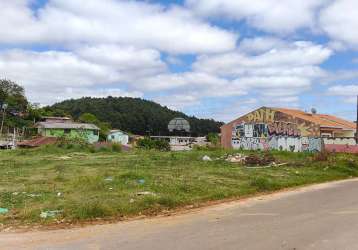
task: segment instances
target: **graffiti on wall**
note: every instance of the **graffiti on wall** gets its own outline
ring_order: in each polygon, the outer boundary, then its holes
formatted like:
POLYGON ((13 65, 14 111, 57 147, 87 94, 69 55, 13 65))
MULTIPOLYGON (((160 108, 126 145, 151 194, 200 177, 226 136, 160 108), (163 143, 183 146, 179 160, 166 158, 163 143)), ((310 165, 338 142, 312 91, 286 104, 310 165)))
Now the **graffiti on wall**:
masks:
POLYGON ((233 147, 238 149, 257 150, 263 150, 264 148, 262 143, 262 139, 258 138, 248 137, 244 137, 233 141, 233 147))
POLYGON ((255 111, 247 115, 247 118, 248 122, 256 122, 254 123, 263 122, 270 123, 274 122, 275 118, 276 111, 268 108, 264 108, 255 111))
POLYGON ((300 131, 298 128, 297 124, 293 123, 281 122, 274 122, 269 124, 268 125, 268 130, 270 135, 281 135, 292 136, 297 137, 301 135, 300 131))
POLYGON ((282 136, 271 136, 267 138, 262 138, 246 137, 234 139, 232 140, 232 144, 233 148, 237 149, 254 150, 270 150, 270 149, 283 151, 300 152, 317 152, 321 151, 322 143, 322 139, 320 138, 296 137, 282 136))
POLYGON ((295 152, 308 151, 321 151, 322 147, 322 139, 315 137, 319 136, 319 126, 313 123, 286 114, 269 108, 262 108, 252 112, 238 120, 233 126, 232 131, 232 144, 233 148, 238 148, 250 150, 262 149, 270 149, 283 150, 295 152))

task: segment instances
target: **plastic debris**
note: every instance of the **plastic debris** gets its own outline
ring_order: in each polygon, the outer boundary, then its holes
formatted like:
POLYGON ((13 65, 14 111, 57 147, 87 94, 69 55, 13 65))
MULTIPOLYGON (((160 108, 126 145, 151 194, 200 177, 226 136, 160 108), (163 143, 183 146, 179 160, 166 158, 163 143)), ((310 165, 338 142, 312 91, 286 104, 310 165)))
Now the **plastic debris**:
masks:
POLYGON ((62 157, 57 157, 57 159, 62 160, 68 160, 72 158, 69 156, 60 156, 62 157))
POLYGON ((136 201, 134 199, 129 199, 131 200, 128 202, 133 203, 136 201))
POLYGON ((144 184, 145 182, 145 180, 143 179, 141 179, 139 180, 138 181, 139 184, 144 184))
POLYGON ((111 188, 110 186, 109 190, 113 190, 112 186, 111 188))
POLYGON ((33 198, 34 197, 39 197, 42 195, 40 194, 29 194, 26 196, 31 197, 33 198))
POLYGON ((0 208, 0 214, 5 214, 9 212, 10 211, 6 208, 0 208))
POLYGON ((206 156, 203 156, 202 160, 205 161, 212 161, 212 160, 209 156, 205 155, 206 156))
POLYGON ((237 154, 233 155, 229 155, 226 159, 226 161, 233 163, 240 163, 245 162, 246 158, 246 156, 240 154, 237 154))
POLYGON ((44 219, 49 218, 55 217, 58 213, 62 213, 61 212, 60 210, 53 210, 51 211, 47 211, 41 212, 40 217, 44 219))
POLYGON ((106 180, 104 181, 113 181, 113 177, 108 177, 104 179, 106 180))
POLYGON ((152 192, 146 191, 142 192, 137 192, 137 195, 140 196, 149 195, 156 196, 156 194, 152 192))
POLYGON ((59 192, 57 194, 58 197, 61 197, 63 195, 61 194, 63 193, 59 192))
POLYGON ((12 195, 16 196, 20 193, 17 192, 13 192, 12 195))

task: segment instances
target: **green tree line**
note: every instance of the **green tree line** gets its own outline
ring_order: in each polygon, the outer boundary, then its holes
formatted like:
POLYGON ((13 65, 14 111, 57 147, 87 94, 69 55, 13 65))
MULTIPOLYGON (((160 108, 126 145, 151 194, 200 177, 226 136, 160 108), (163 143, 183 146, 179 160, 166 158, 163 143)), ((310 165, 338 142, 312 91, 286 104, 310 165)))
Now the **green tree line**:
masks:
POLYGON ((93 123, 101 128, 101 137, 104 138, 107 132, 112 128, 120 129, 127 132, 140 135, 170 135, 167 126, 170 120, 176 117, 181 117, 186 119, 190 122, 192 136, 204 136, 210 133, 218 133, 223 123, 210 119, 199 119, 193 116, 188 116, 181 112, 171 110, 168 108, 152 101, 144 100, 139 98, 121 97, 93 98, 89 97, 68 100, 49 106, 42 108, 32 104, 27 100, 24 88, 20 85, 10 80, 0 79, 0 108, 1 120, 4 120, 4 128, 14 128, 31 127, 35 122, 40 121, 43 116, 65 116, 72 117, 75 121, 93 123), (6 110, 1 108, 6 106, 6 110))

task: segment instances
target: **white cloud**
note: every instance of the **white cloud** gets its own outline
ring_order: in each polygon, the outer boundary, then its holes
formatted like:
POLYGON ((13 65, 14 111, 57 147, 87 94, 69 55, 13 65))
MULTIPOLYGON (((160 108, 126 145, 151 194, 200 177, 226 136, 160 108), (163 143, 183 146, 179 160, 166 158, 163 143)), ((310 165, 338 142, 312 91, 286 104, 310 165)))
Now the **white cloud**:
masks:
POLYGON ((28 43, 66 45, 77 44, 84 44, 115 43, 138 47, 153 48, 174 53, 202 53, 227 51, 235 47, 237 35, 209 24, 192 15, 190 11, 177 6, 166 8, 160 5, 136 1, 96 0, 50 0, 46 6, 35 13, 31 10, 26 0, 17 0, 15 1, 1 1, 0 6, 2 13, 0 17, 0 43, 28 43))
POLYGON ((195 105, 199 105, 200 103, 200 98, 197 97, 199 96, 184 94, 175 94, 171 95, 159 96, 154 99, 154 101, 161 103, 161 104, 166 106, 171 109, 180 111, 184 109, 183 108, 195 105))
POLYGON ((346 46, 354 48, 358 48, 358 34, 356 31, 358 24, 358 2, 355 0, 335 0, 327 7, 320 13, 320 26, 332 39, 345 44, 346 46))
POLYGON ((273 42, 266 47, 260 42, 266 39, 260 39, 253 38, 252 41, 261 41, 250 45, 248 38, 236 51, 213 55, 205 55, 199 56, 197 61, 193 64, 193 71, 173 74, 171 73, 161 74, 143 79, 139 83, 142 89, 148 91, 173 91, 181 96, 185 95, 195 97, 197 101, 207 97, 218 97, 239 96, 256 93, 263 102, 268 103, 270 99, 272 103, 291 103, 291 106, 298 106, 298 95, 305 91, 310 90, 313 81, 326 75, 326 72, 319 67, 321 63, 331 56, 332 51, 320 45, 316 45, 309 42, 294 42, 292 43, 275 39, 267 39, 273 42))
POLYGON ((349 103, 355 103, 357 102, 358 88, 358 84, 354 84, 350 85, 336 85, 329 88, 327 92, 330 95, 334 96, 338 96, 342 97, 344 102, 349 103))
POLYGON ((56 51, 38 52, 19 50, 11 50, 0 53, 0 70, 2 77, 13 79, 26 87, 35 87, 39 88, 46 87, 50 89, 56 87, 65 87, 90 86, 96 84, 105 82, 108 83, 114 82, 119 77, 117 73, 104 66, 88 62, 80 58, 71 52, 60 52, 56 51))
POLYGON ((270 37, 262 36, 264 37, 245 38, 241 41, 239 45, 239 49, 245 52, 254 53, 258 53, 268 51, 277 48, 281 48, 286 46, 286 42, 285 41, 275 37, 270 37))
POLYGON ((251 55, 244 53, 239 50, 235 52, 231 52, 218 55, 208 55, 200 56, 198 60, 194 65, 194 68, 199 71, 210 72, 214 72, 220 75, 228 75, 232 76, 248 74, 253 71, 254 72, 265 74, 265 72, 269 73, 278 74, 289 75, 302 72, 313 74, 320 73, 318 68, 312 67, 320 64, 332 55, 332 51, 320 45, 316 45, 309 42, 295 42, 291 44, 287 42, 284 47, 278 47, 257 55, 251 55))
POLYGON ((289 96, 296 95, 310 88, 313 80, 326 75, 326 73, 318 66, 332 55, 332 51, 320 45, 316 45, 309 42, 296 42, 292 43, 281 41, 275 41, 276 47, 272 50, 270 46, 266 46, 266 52, 260 42, 256 48, 257 43, 253 43, 249 50, 246 44, 233 52, 216 55, 205 55, 199 57, 193 68, 198 71, 221 76, 221 77, 231 79, 232 84, 245 91, 256 90, 260 90, 264 95, 277 96, 275 93, 280 93, 280 96, 289 96), (250 54, 253 50, 255 55, 250 54))
POLYGON ((37 52, 22 50, 8 50, 0 53, 0 77, 11 79, 24 86, 34 102, 51 103, 70 97, 80 97, 88 95, 99 96, 104 96, 98 93, 113 93, 134 96, 138 96, 142 95, 139 86, 138 90, 126 91, 119 90, 124 83, 133 82, 137 79, 162 72, 166 69, 165 64, 161 61, 157 52, 150 50, 137 50, 133 48, 125 48, 122 50, 118 47, 110 47, 108 51, 113 51, 113 58, 109 58, 105 45, 98 48, 87 48, 77 51, 80 53, 70 52, 49 51, 43 52, 37 52), (95 60, 98 55, 98 61, 95 60), (49 98, 53 98, 52 102, 49 98), (141 57, 141 59, 135 59, 141 57))
POLYGON ((165 72, 167 69, 166 64, 161 60, 161 56, 159 51, 151 49, 138 49, 132 46, 104 45, 99 45, 94 47, 88 46, 83 46, 73 51, 83 59, 89 62, 101 65, 109 66, 115 70, 120 74, 122 79, 134 80, 141 77, 150 76, 159 73, 165 72))
POLYGON ((259 29, 271 32, 282 33, 292 32, 298 29, 308 27, 314 28, 315 24, 315 17, 316 11, 330 0, 316 0, 312 1, 306 0, 287 0, 283 1, 271 0, 193 0, 187 0, 186 4, 196 12, 197 14, 210 17, 215 16, 223 18, 230 18, 238 21, 245 20, 251 25, 259 29))
POLYGON ((109 96, 116 97, 143 97, 143 93, 138 91, 127 91, 117 88, 92 88, 80 87, 78 88, 66 87, 64 88, 56 88, 55 91, 50 91, 46 89, 34 89, 30 88, 26 93, 30 101, 36 102, 40 97, 41 101, 41 105, 50 105, 56 102, 58 102, 72 98, 76 99, 84 97, 95 97, 104 98, 109 96))
POLYGON ((147 90, 154 91, 168 90, 177 88, 181 88, 185 87, 185 91, 189 88, 204 87, 218 87, 227 85, 228 81, 222 78, 217 77, 206 73, 196 72, 184 72, 186 73, 168 74, 161 74, 151 77, 145 78, 140 81, 140 87, 141 87, 147 90))

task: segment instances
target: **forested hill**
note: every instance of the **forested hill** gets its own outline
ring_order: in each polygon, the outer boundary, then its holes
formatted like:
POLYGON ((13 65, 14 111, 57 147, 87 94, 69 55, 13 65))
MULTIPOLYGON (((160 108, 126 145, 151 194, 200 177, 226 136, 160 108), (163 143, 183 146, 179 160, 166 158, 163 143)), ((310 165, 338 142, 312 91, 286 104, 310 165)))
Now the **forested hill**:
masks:
POLYGON ((111 126, 113 128, 119 129, 136 134, 143 135, 150 133, 152 135, 167 135, 168 131, 167 126, 170 120, 176 117, 182 117, 188 120, 191 126, 191 132, 192 136, 204 136, 211 132, 219 132, 219 128, 223 123, 215 121, 211 119, 199 119, 195 117, 185 115, 184 113, 171 110, 152 101, 149 101, 138 98, 120 97, 94 98, 86 97, 84 98, 67 100, 56 104, 50 107, 51 109, 62 110, 76 119, 83 113, 90 113, 94 115, 100 120, 104 122, 108 122, 111 126))

